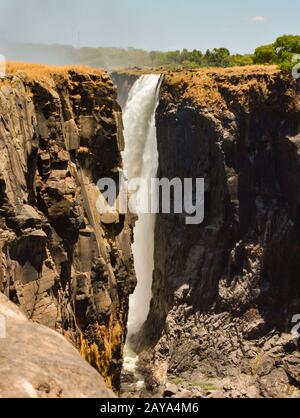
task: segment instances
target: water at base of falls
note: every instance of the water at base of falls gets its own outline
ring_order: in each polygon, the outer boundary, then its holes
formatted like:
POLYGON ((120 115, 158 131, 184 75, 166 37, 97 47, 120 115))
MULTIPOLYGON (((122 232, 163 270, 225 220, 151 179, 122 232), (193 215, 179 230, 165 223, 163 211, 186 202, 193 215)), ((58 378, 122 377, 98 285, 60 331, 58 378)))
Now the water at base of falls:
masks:
MULTIPOLYGON (((123 114, 125 145, 125 150, 123 156, 125 172, 129 180, 139 178, 149 181, 157 175, 158 165, 158 156, 155 117, 156 111, 159 101, 161 75, 144 75, 137 80, 131 90, 123 114)), ((155 214, 144 214, 139 216, 134 231, 134 239, 133 252, 138 283, 134 294, 130 300, 130 305, 128 327, 128 339, 139 331, 147 318, 151 297, 152 278, 154 267, 154 240, 155 214)), ((131 374, 136 389, 144 387, 143 377, 137 372, 138 357, 130 347, 130 342, 126 344, 124 364, 124 373, 131 374)), ((137 200, 143 197, 136 196, 137 200)))
POLYGON ((141 373, 139 373, 137 365, 139 360, 138 356, 131 348, 128 343, 125 348, 124 356, 124 360, 122 380, 122 393, 127 397, 132 396, 139 396, 140 393, 143 392, 145 385, 144 378, 141 373))

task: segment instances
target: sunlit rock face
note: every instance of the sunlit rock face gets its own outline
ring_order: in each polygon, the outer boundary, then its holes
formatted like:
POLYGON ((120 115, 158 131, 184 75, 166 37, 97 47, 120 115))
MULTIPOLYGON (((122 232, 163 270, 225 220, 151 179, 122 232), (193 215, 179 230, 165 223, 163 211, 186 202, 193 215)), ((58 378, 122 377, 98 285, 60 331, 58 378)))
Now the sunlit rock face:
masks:
POLYGON ((4 295, 0 293, 0 313, 5 325, 0 340, 0 398, 113 398, 114 394, 106 386, 99 373, 84 360, 77 351, 63 336, 47 327, 37 324, 27 319, 17 306, 8 300, 4 295))
POLYGON ((63 334, 102 375, 109 386, 119 390, 128 311, 129 294, 133 291, 136 282, 131 251, 132 231, 129 217, 120 215, 108 220, 101 217, 96 208, 96 204, 99 194, 96 184, 101 177, 114 178, 121 167, 121 152, 124 146, 122 131, 121 111, 116 99, 116 90, 106 73, 98 71, 94 74, 72 69, 52 75, 37 74, 33 77, 20 71, 0 81, 0 290, 22 310, 29 319, 52 328, 63 334))
POLYGON ((299 201, 299 166, 300 104, 296 81, 273 68, 254 67, 245 69, 207 70, 167 74, 162 85, 160 105, 157 111, 157 134, 159 157, 159 177, 179 178, 200 177, 205 179, 205 221, 199 226, 186 226, 179 215, 157 215, 153 293, 150 313, 139 341, 139 347, 145 359, 148 387, 155 391, 164 386, 171 376, 179 376, 182 381, 203 383, 212 380, 218 389, 212 392, 221 396, 294 396, 300 383, 299 374, 296 370, 300 358, 291 334, 293 314, 300 314, 299 201))

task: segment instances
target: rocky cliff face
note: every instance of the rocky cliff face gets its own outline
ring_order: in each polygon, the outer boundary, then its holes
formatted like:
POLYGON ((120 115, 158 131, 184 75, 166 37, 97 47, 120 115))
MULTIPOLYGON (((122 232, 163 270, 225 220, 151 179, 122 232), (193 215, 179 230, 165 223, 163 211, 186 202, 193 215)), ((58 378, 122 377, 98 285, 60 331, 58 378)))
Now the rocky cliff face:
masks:
POLYGON ((61 333, 80 350, 83 357, 99 370, 108 385, 118 391, 119 387, 128 312, 128 299, 135 286, 135 278, 131 252, 132 233, 129 218, 121 216, 102 218, 95 208, 99 193, 95 183, 102 177, 116 177, 121 166, 120 152, 123 148, 123 141, 120 109, 116 101, 116 90, 105 72, 90 73, 85 70, 55 70, 42 67, 31 67, 31 73, 15 72, 0 82, 0 90, 0 291, 21 308, 29 319, 56 330, 61 333))
POLYGON ((130 91, 132 87, 135 82, 139 77, 139 75, 140 71, 132 71, 131 73, 124 71, 117 71, 112 73, 112 79, 115 84, 117 87, 118 96, 117 98, 121 108, 124 108, 126 104, 129 94, 130 91))
POLYGON ((150 356, 148 383, 154 389, 165 383, 173 374, 184 385, 185 381, 195 381, 198 387, 205 387, 206 382, 210 383, 206 392, 213 396, 291 396, 298 392, 300 384, 300 357, 290 332, 292 327, 292 315, 300 313, 300 228, 300 156, 300 101, 295 82, 275 68, 251 68, 166 74, 162 87, 161 100, 157 115, 158 144, 160 157, 159 178, 205 177, 205 222, 198 226, 186 226, 179 215, 159 215, 157 219, 153 295, 150 314, 142 334, 140 349, 147 349, 150 356))

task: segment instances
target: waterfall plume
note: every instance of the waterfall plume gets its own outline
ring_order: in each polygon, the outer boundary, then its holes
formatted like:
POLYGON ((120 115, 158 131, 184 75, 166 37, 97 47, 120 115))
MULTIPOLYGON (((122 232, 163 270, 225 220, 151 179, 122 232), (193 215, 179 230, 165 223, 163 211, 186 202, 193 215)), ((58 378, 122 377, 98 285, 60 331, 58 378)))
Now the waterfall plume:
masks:
MULTIPOLYGON (((158 168, 158 157, 156 131, 155 115, 159 100, 160 75, 142 75, 135 83, 130 92, 123 114, 125 140, 124 167, 128 179, 139 178, 149 181, 156 176, 158 168)), ((134 230, 134 241, 133 250, 138 283, 136 290, 130 301, 129 323, 128 324, 129 334, 133 334, 139 331, 140 328, 147 318, 151 296, 152 277, 154 268, 154 233, 156 214, 140 214, 134 230)), ((143 196, 136 196, 137 200, 143 199, 143 196)), ((142 191, 138 191, 137 194, 142 193, 142 191)), ((151 196, 152 200, 156 196, 151 196)))

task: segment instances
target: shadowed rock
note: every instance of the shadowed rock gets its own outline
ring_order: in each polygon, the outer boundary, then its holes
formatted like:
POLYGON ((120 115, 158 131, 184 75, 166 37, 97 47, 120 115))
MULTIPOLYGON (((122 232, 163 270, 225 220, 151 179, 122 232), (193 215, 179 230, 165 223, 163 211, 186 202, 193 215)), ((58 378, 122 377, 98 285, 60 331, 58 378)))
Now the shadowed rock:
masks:
POLYGON ((155 265, 152 300, 150 314, 139 342, 139 348, 148 350, 150 357, 145 363, 150 372, 148 382, 154 389, 167 381, 169 375, 181 376, 198 384, 217 378, 217 387, 226 385, 223 380, 229 377, 233 383, 226 396, 292 396, 299 391, 299 356, 291 332, 293 315, 300 313, 300 267, 299 142, 300 100, 295 80, 273 67, 253 67, 237 69, 214 69, 166 74, 162 87, 160 105, 157 111, 157 134, 160 159, 159 178, 205 178, 205 218, 203 224, 196 226, 185 225, 182 215, 158 215, 156 227, 155 265))
POLYGON ((101 196, 96 184, 101 177, 113 178, 121 169, 121 153, 124 145, 119 106, 116 101, 116 89, 108 76, 104 71, 73 68, 56 68, 22 64, 14 64, 25 71, 12 71, 0 83, 0 290, 11 300, 19 306, 29 319, 54 329, 64 335, 101 374, 110 387, 119 391, 128 313, 129 295, 134 289, 136 281, 131 250, 132 234, 130 217, 121 216, 117 213, 107 222, 96 209, 96 201, 101 196))

